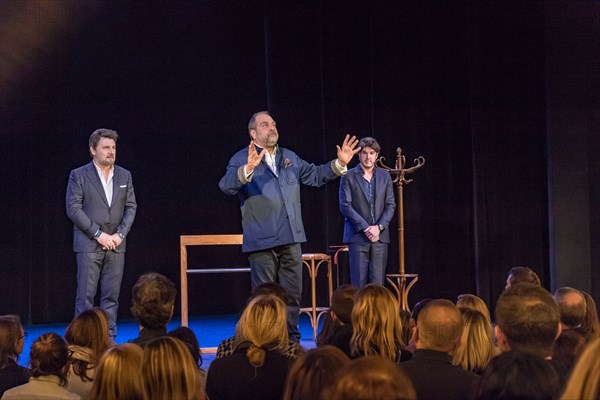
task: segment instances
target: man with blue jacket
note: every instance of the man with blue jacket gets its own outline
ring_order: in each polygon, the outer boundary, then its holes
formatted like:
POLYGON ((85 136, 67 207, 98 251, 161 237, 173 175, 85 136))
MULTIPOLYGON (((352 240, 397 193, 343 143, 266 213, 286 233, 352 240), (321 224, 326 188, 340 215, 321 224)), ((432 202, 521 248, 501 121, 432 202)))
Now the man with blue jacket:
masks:
POLYGON ((346 136, 341 147, 337 146, 337 159, 319 166, 306 162, 292 151, 278 146, 278 131, 274 120, 266 110, 253 115, 248 126, 251 141, 249 147, 239 151, 230 159, 225 176, 220 180, 219 187, 227 195, 239 195, 241 202, 243 237, 242 251, 248 253, 251 270, 251 283, 253 288, 265 282, 278 282, 285 288, 288 295, 288 329, 291 340, 299 341, 300 337, 298 329, 299 309, 302 287, 302 252, 300 244, 307 241, 301 215, 300 184, 318 187, 346 173, 347 165, 360 148, 356 148, 358 141, 355 137, 346 136))

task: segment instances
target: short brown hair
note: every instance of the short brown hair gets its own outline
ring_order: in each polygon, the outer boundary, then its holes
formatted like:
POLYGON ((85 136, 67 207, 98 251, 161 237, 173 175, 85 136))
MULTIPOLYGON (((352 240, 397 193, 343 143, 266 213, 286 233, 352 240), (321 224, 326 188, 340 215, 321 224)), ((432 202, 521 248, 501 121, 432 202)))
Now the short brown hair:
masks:
POLYGON ((32 377, 49 376, 57 376, 60 381, 60 385, 64 387, 67 383, 66 371, 65 366, 68 364, 69 354, 68 346, 61 336, 54 332, 43 334, 32 343, 30 353, 30 364, 32 371, 32 377))
POLYGON ((358 146, 362 149, 366 148, 364 147, 369 147, 373 149, 376 153, 380 153, 381 148, 378 142, 375 138, 369 137, 365 137, 360 140, 358 146))
POLYGON ((172 317, 172 312, 177 292, 173 282, 162 274, 152 272, 142 275, 137 281, 132 290, 132 304, 131 311, 133 315, 143 327, 153 329, 165 327, 172 317))
POLYGON ((106 138, 113 139, 116 143, 119 137, 116 131, 104 128, 101 128, 96 130, 90 135, 89 140, 89 147, 96 148, 101 138, 106 138))

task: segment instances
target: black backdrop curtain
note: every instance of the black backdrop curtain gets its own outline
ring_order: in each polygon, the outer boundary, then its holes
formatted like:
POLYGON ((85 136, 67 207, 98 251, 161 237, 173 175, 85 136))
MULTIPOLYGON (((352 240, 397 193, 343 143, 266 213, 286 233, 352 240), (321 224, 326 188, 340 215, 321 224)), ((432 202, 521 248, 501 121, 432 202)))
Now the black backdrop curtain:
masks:
MULTIPOLYGON (((129 317, 129 291, 139 275, 149 269, 160 272, 179 282, 179 234, 241 233, 238 200, 222 194, 216 186, 232 153, 248 144, 247 123, 252 113, 268 108, 279 124, 281 145, 293 149, 309 162, 322 163, 335 157, 335 147, 347 133, 378 138, 388 163, 393 164, 396 147, 401 146, 409 162, 420 155, 428 161, 405 189, 406 272, 420 274, 420 280, 411 293, 410 303, 424 297, 456 298, 459 293, 477 293, 492 306, 503 288, 506 271, 514 265, 531 265, 550 289, 552 271, 570 266, 553 265, 552 198, 558 178, 548 173, 552 166, 551 139, 569 132, 584 144, 585 162, 571 165, 586 182, 580 190, 586 193, 588 255, 587 288, 598 298, 600 287, 598 272, 598 95, 599 6, 597 2, 511 1, 324 2, 320 1, 213 1, 75 2, 2 2, 2 87, 1 134, 5 145, 3 161, 1 313, 16 313, 29 322, 69 321, 73 315, 76 266, 71 247, 71 225, 63 210, 68 171, 89 161, 87 138, 94 129, 105 126, 119 131, 117 162, 132 171, 139 211, 129 239, 119 316, 129 317), (550 124, 566 103, 551 101, 551 93, 569 91, 574 70, 583 96, 577 97, 577 132, 550 124)), ((303 210, 308 239, 303 251, 324 252, 329 245, 341 243, 343 221, 337 208, 337 181, 320 188, 303 188, 303 210)), ((190 313, 195 314, 238 312, 250 290, 247 275, 190 277, 190 313)), ((190 254, 191 266, 242 266, 246 259, 235 249, 194 249, 190 254)), ((398 249, 392 245, 388 273, 398 271, 398 249)))

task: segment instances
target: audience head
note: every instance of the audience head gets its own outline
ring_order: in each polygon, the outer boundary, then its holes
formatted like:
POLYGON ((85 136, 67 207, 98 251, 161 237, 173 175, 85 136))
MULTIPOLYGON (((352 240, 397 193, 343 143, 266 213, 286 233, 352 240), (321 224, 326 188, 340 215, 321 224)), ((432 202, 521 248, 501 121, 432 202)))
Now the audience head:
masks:
POLYGON ((189 327, 181 326, 169 332, 168 336, 178 339, 186 345, 190 351, 191 355, 195 362, 198 366, 202 365, 202 361, 199 343, 195 334, 189 327))
POLYGON ((137 281, 132 290, 132 304, 131 311, 142 327, 150 329, 165 328, 173 314, 175 298, 177 292, 172 281, 163 275, 153 272, 142 275, 137 281))
POLYGON ((323 326, 317 338, 317 344, 328 344, 336 329, 338 327, 344 324, 350 324, 351 322, 352 309, 354 305, 354 297, 359 288, 346 284, 345 284, 338 287, 333 293, 330 307, 324 318, 323 326))
POLYGON ((497 352, 496 348, 493 342, 492 329, 484 315, 480 312, 476 310, 468 308, 462 308, 461 311, 464 323, 461 338, 461 345, 453 352, 453 364, 461 367, 465 370, 479 373, 483 371, 497 352))
POLYGON ((497 324, 495 329, 498 345, 501 351, 516 350, 521 350, 533 352, 545 358, 552 355, 554 342, 560 332, 560 317, 558 307, 550 293, 539 285, 521 283, 510 287, 503 292, 498 300, 495 312, 497 324))
POLYGON ((66 375, 67 373, 66 368, 69 358, 69 351, 66 343, 61 336, 53 332, 43 334, 35 340, 31 346, 29 363, 32 371, 31 377, 51 376, 55 376, 59 378, 61 386, 66 386, 67 382, 66 375))
POLYGON ((528 352, 510 351, 493 358, 480 380, 475 398, 479 400, 512 400, 519 399, 542 400, 553 400, 559 395, 559 380, 550 363, 537 355, 528 352))
POLYGON ((401 309, 400 310, 400 318, 402 326, 402 341, 403 343, 408 344, 410 341, 412 335, 411 320, 411 312, 407 310, 401 309))
POLYGON ((272 349, 284 349, 288 342, 286 311, 286 306, 280 298, 273 295, 259 295, 251 300, 244 310, 236 327, 236 337, 248 341, 251 345, 247 352, 247 356, 251 364, 256 367, 262 366, 264 362, 266 354, 265 346, 268 345, 272 349))
POLYGON ((588 338, 600 337, 600 323, 595 302, 591 295, 586 292, 582 291, 581 292, 585 299, 586 305, 586 311, 585 315, 584 320, 581 326, 582 329, 586 334, 588 338))
POLYGON ((561 380, 561 385, 564 384, 564 381, 570 373, 577 359, 585 347, 586 341, 585 336, 576 329, 567 329, 562 331, 562 332, 556 340, 554 346, 552 358, 552 364, 561 380))
POLYGON ((311 400, 318 399, 322 389, 332 383, 334 375, 345 365, 350 362, 348 356, 336 347, 327 345, 309 351, 294 362, 288 373, 283 399, 286 400, 311 400))
POLYGON ((577 361, 564 390, 561 399, 565 400, 578 399, 596 399, 600 398, 600 356, 600 338, 596 338, 587 344, 583 352, 577 361))
POLYGON ((537 285, 541 287, 541 282, 537 274, 529 267, 518 266, 510 269, 507 277, 505 289, 507 289, 511 286, 520 283, 528 283, 537 285))
POLYGON ((416 393, 408 376, 393 362, 380 356, 359 357, 343 367, 335 376, 332 384, 322 392, 321 398, 335 400, 416 400, 416 393))
POLYGON ((0 368, 17 362, 21 353, 23 352, 25 335, 19 317, 15 315, 4 315, 0 317, 0 368))
POLYGON ((149 342, 144 349, 141 371, 146 398, 155 399, 173 399, 196 400, 204 400, 205 396, 198 367, 185 344, 179 340, 168 336, 163 336, 149 342))
POLYGON ((65 339, 69 345, 84 347, 91 349, 93 353, 93 357, 92 364, 97 364, 100 358, 109 347, 109 326, 107 317, 105 311, 100 308, 94 308, 84 311, 74 318, 67 328, 65 334, 65 339))
POLYGON ((561 287, 554 292, 554 299, 559 308, 561 324, 566 328, 575 328, 581 326, 584 320, 586 311, 586 303, 585 298, 581 292, 576 289, 569 287, 561 287))
POLYGON ((288 298, 286 290, 279 283, 275 282, 264 282, 253 288, 249 297, 248 302, 260 295, 273 295, 281 299, 286 306, 288 302, 288 298))
POLYGON ((119 400, 123 399, 132 400, 144 400, 143 380, 140 373, 143 354, 143 350, 137 345, 130 343, 117 345, 107 350, 101 358, 97 368, 94 381, 90 395, 90 399, 95 400, 119 400))
POLYGON ((359 290, 356 295, 355 302, 352 312, 352 319, 353 333, 350 344, 352 355, 380 355, 395 362, 399 359, 401 347, 405 345, 402 339, 402 326, 399 311, 399 303, 393 294, 383 286, 373 284, 369 284, 359 290))
POLYGON ((456 304, 459 309, 467 308, 479 311, 483 314, 490 327, 492 326, 491 318, 489 310, 486 304, 480 297, 470 294, 462 294, 458 296, 456 304))
POLYGON ((430 302, 421 310, 414 335, 415 342, 417 349, 426 349, 449 353, 456 349, 460 345, 460 341, 463 328, 463 319, 460 311, 456 305, 449 300, 441 299, 437 299, 430 302))

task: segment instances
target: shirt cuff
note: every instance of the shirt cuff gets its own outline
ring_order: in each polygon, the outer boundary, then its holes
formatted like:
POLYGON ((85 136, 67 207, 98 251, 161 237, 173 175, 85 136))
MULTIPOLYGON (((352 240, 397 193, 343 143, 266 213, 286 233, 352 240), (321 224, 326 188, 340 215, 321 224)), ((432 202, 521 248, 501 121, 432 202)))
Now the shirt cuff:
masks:
POLYGON ((331 162, 331 167, 333 171, 336 175, 341 176, 345 175, 347 172, 347 166, 342 166, 339 162, 337 158, 331 162))
POLYGON ((238 177, 240 181, 242 184, 246 184, 250 182, 252 179, 253 173, 254 172, 248 173, 246 169, 246 165, 245 165, 238 167, 238 177))

